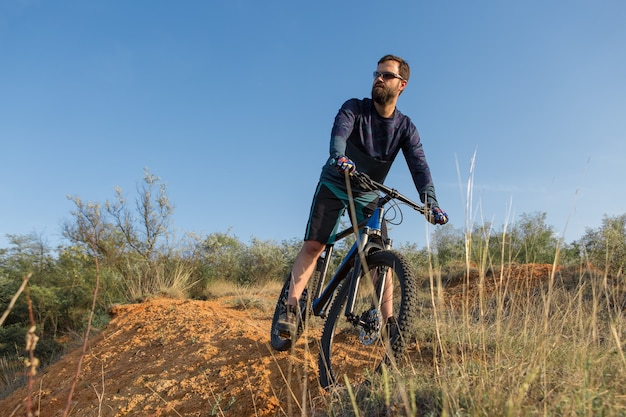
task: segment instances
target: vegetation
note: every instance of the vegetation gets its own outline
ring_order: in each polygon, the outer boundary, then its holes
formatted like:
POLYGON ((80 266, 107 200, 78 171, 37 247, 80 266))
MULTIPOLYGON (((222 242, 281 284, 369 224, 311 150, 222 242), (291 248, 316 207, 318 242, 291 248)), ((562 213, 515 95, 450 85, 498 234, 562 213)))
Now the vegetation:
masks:
MULTIPOLYGON (((428 249, 409 244, 398 247, 425 282, 424 314, 419 323, 424 363, 415 363, 400 376, 386 375, 368 389, 333 394, 327 413, 334 415, 626 415, 624 356, 626 290, 623 271, 626 264, 626 215, 604 218, 600 228, 587 230, 578 241, 563 243, 546 222, 546 213, 523 214, 516 222, 499 230, 483 224, 471 230, 458 230, 449 225, 435 229, 428 249), (512 289, 507 278, 515 264, 553 264, 549 281, 512 289), (458 280, 479 282, 477 293, 463 292, 456 302, 444 301, 440 289, 458 280), (489 285, 495 290, 488 293, 483 289, 489 285)), ((213 297, 219 282, 229 282, 239 287, 260 286, 285 277, 301 243, 297 240, 277 242, 252 239, 248 244, 225 232, 205 236, 187 235, 177 240, 171 225, 174 209, 159 178, 146 170, 132 202, 117 188, 111 201, 85 202, 78 196, 69 197, 75 206, 62 230, 67 243, 54 249, 47 246, 43 238, 34 234, 7 236, 9 247, 0 249, 0 310, 5 312, 0 319, 0 397, 24 382, 23 360, 36 368, 35 357, 45 365, 82 340, 84 333, 106 325, 108 307, 116 303, 135 302, 154 295, 203 299, 213 297)))

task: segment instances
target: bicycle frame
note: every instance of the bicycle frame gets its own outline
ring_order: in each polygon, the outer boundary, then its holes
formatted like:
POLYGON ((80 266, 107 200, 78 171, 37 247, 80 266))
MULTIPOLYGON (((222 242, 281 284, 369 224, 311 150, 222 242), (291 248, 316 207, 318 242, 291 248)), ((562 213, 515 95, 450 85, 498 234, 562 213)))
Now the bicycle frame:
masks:
MULTIPOLYGON (((384 219, 384 205, 390 200, 389 196, 380 199, 377 207, 370 217, 356 227, 360 232, 358 237, 334 275, 325 287, 322 287, 334 249, 334 244, 327 244, 323 256, 323 261, 316 293, 312 303, 312 311, 315 316, 325 317, 328 308, 333 295, 340 283, 347 278, 352 267, 352 274, 350 284, 350 291, 345 311, 346 317, 352 317, 355 295, 359 284, 361 273, 361 266, 360 253, 368 253, 370 247, 374 246, 380 249, 391 249, 391 243, 390 238, 383 242, 384 247, 376 243, 372 245, 371 237, 382 237, 382 226, 384 219)), ((351 227, 337 234, 335 242, 339 241, 355 233, 351 227)), ((381 282, 384 288, 384 276, 381 282)))
MULTIPOLYGON (((356 228, 359 232, 357 239, 351 248, 334 275, 324 287, 323 285, 334 249, 334 243, 327 245, 316 267, 320 274, 318 283, 314 286, 313 299, 311 306, 312 313, 316 316, 325 318, 333 295, 342 281, 346 278, 350 279, 350 291, 345 310, 346 317, 351 320, 353 311, 354 299, 359 284, 361 273, 361 254, 368 254, 371 248, 384 249, 391 249, 391 239, 386 238, 381 246, 378 242, 372 242, 372 237, 382 238, 382 228, 386 204, 395 199, 408 205, 422 214, 426 213, 426 208, 414 202, 395 190, 372 180, 365 174, 356 171, 353 176, 371 189, 384 193, 379 199, 377 206, 371 216, 358 224, 356 228), (347 276, 352 268, 353 273, 351 277, 347 276)), ((351 227, 342 231, 336 235, 335 242, 354 234, 355 230, 351 227)), ((376 285, 383 289, 386 277, 383 276, 376 285)), ((382 290, 379 295, 382 297, 382 290)), ((379 305, 382 300, 378 300, 379 305)))

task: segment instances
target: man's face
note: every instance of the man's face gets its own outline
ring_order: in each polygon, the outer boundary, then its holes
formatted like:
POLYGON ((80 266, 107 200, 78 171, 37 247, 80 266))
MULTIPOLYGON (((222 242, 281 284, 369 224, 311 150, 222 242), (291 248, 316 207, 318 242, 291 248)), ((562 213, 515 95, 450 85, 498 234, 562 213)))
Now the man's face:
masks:
MULTIPOLYGON (((379 76, 374 79, 372 90, 372 98, 377 104, 385 105, 390 103, 399 96, 400 92, 406 87, 406 81, 399 78, 379 76)), ((377 72, 383 74, 388 73, 399 74, 399 62, 389 60, 379 64, 378 63, 377 72)))

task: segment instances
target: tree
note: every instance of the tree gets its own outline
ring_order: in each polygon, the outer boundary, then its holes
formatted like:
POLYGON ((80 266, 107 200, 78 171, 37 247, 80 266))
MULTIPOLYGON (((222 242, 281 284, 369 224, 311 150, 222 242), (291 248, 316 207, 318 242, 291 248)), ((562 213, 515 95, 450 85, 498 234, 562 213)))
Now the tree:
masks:
POLYGON ((207 284, 218 278, 227 280, 237 282, 242 274, 242 260, 246 251, 245 245, 239 241, 236 237, 227 235, 229 233, 213 233, 206 238, 202 246, 202 257, 204 268, 204 274, 207 284))
POLYGON ((282 255, 281 247, 270 241, 264 241, 254 238, 247 250, 242 263, 242 273, 239 278, 239 283, 244 285, 265 283, 272 279, 282 279, 286 264, 286 260, 282 255))
MULTIPOLYGON (((160 183, 160 179, 145 168, 143 181, 137 188, 137 197, 133 205, 127 199, 119 187, 115 187, 115 199, 102 204, 95 202, 84 202, 78 197, 69 197, 75 204, 76 210, 72 212, 73 222, 65 223, 63 235, 76 245, 80 245, 88 252, 93 252, 101 261, 103 268, 107 268, 119 276, 118 282, 126 286, 127 299, 131 300, 147 295, 157 294, 167 289, 162 287, 174 283, 187 287, 187 283, 165 278, 163 274, 169 271, 180 271, 180 265, 172 265, 172 253, 170 253, 170 221, 173 211, 166 192, 166 186, 160 183)), ((182 276, 192 276, 186 273, 182 276)))
POLYGON ((450 225, 440 227, 436 227, 432 235, 432 246, 434 253, 436 253, 438 262, 440 266, 446 266, 455 261, 463 261, 465 254, 465 248, 463 231, 459 229, 455 229, 450 225))
POLYGON ((138 187, 134 210, 132 210, 120 187, 115 188, 115 201, 105 203, 106 212, 112 217, 115 226, 123 238, 126 248, 135 253, 148 262, 154 259, 156 252, 163 253, 169 234, 169 225, 173 210, 166 192, 166 184, 159 184, 160 178, 150 173, 148 169, 144 169, 144 180, 138 187), (164 244, 158 248, 159 243, 164 244))
POLYGON ((595 230, 588 228, 581 240, 581 245, 590 263, 595 267, 614 275, 622 274, 626 265, 626 214, 612 217, 604 216, 601 227, 595 230))
MULTIPOLYGON (((32 302, 33 311, 37 325, 36 333, 40 340, 37 346, 38 355, 45 361, 55 354, 57 347, 54 337, 59 325, 63 321, 61 304, 60 289, 55 279, 58 270, 50 249, 39 236, 33 233, 26 235, 6 235, 11 246, 0 254, 0 305, 6 306, 22 283, 24 276, 30 275, 27 291, 32 302)), ((30 322, 27 304, 25 297, 21 295, 0 329, 0 355, 16 355, 15 346, 23 346, 26 331, 30 326, 30 322)))
POLYGON ((555 259, 557 247, 559 242, 555 235, 552 227, 546 224, 547 213, 543 212, 537 212, 529 214, 522 214, 517 222, 512 226, 510 234, 511 244, 511 248, 513 259, 523 263, 553 263, 555 259))

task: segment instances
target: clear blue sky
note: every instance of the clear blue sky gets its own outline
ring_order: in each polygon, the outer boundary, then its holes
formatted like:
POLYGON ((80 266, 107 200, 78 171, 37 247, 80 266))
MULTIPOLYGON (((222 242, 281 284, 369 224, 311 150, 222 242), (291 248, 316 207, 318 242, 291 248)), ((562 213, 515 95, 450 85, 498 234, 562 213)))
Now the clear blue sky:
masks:
MULTIPOLYGON (((373 71, 380 56, 390 53, 404 57, 412 65, 412 77, 397 107, 412 118, 420 133, 434 178, 440 204, 449 214, 455 228, 492 221, 498 228, 525 213, 546 212, 548 223, 569 242, 582 236, 586 227, 599 228, 604 215, 615 216, 626 212, 623 172, 626 159, 626 4, 623 0, 438 1, 325 1, 261 0, 165 1, 1 0, 0 11, 0 247, 5 247, 5 235, 36 233, 54 245, 61 237, 61 226, 74 207, 67 194, 98 202, 113 198, 116 185, 131 199, 146 167, 163 179, 175 208, 173 222, 178 234, 228 232, 247 243, 250 238, 279 241, 302 236, 318 172, 328 153, 330 130, 336 111, 348 97, 369 97, 373 71), (473 196, 468 206, 466 187, 471 179, 473 196), (470 175, 471 159, 476 154, 474 173, 470 175)), ((416 213, 404 210, 405 222, 392 230, 396 241, 423 245, 428 230, 416 213)), ((386 183, 417 199, 405 162, 400 155, 386 183)))

